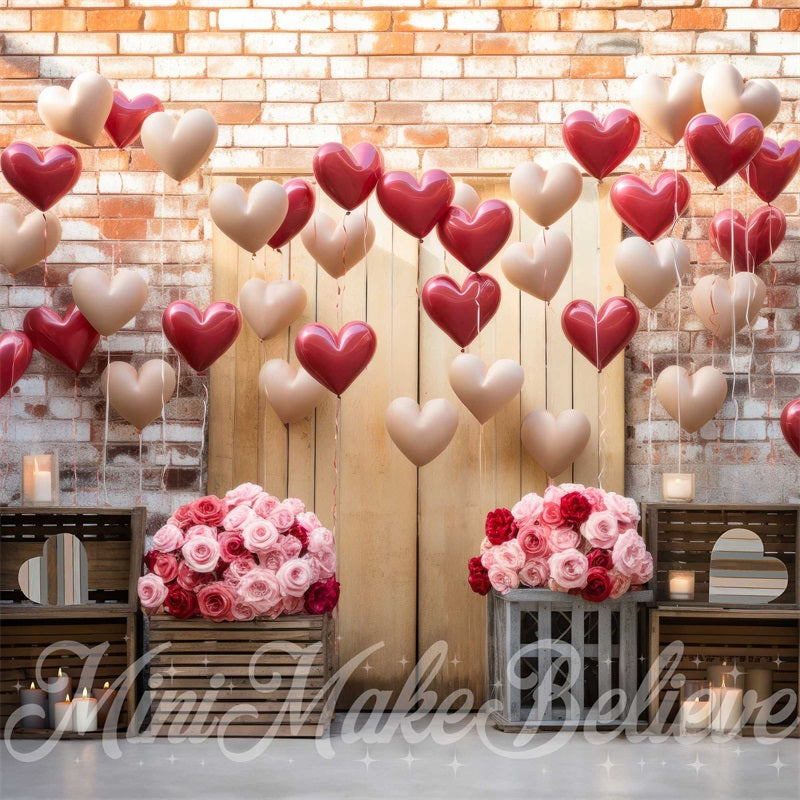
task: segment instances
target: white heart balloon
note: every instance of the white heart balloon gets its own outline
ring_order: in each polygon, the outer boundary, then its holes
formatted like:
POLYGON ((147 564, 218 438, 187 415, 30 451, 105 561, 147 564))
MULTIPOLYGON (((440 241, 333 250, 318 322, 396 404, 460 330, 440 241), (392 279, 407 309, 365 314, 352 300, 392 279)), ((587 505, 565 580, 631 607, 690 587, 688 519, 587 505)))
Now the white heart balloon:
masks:
POLYGON ((72 293, 76 305, 92 326, 103 336, 110 336, 126 325, 143 307, 148 295, 148 286, 146 280, 131 269, 119 269, 113 277, 101 269, 93 267, 84 267, 75 272, 72 284, 72 293))
POLYGON ((207 160, 217 141, 218 127, 214 117, 204 109, 193 109, 186 112, 178 119, 166 112, 158 112, 148 115, 141 128, 141 140, 144 150, 163 172, 179 182, 185 179, 207 160))
POLYGON ((691 268, 689 248, 678 238, 667 238, 661 239, 652 244, 639 237, 630 237, 623 240, 618 246, 615 253, 615 264, 617 271, 625 286, 649 308, 654 308, 678 285, 679 275, 681 280, 690 273, 691 268))
POLYGON ((238 301, 243 316, 261 341, 281 333, 300 317, 307 305, 307 295, 303 286, 294 280, 282 280, 269 283, 259 278, 250 278, 240 289, 238 301))
POLYGON ((670 416, 677 421, 682 429, 689 433, 693 433, 701 428, 717 414, 723 406, 727 393, 727 382, 722 371, 714 366, 704 366, 690 376, 685 368, 672 364, 660 373, 655 383, 655 393, 662 405, 670 416))
POLYGON ((176 386, 176 377, 174 369, 167 363, 159 359, 147 360, 137 371, 130 363, 119 361, 111 362, 101 374, 101 388, 109 403, 113 409, 140 432, 149 424, 160 416, 163 408, 173 396, 176 386))
POLYGON ((560 230, 554 229, 540 232, 533 243, 517 242, 506 248, 501 257, 501 267, 505 276, 512 285, 548 303, 557 293, 568 271, 572 256, 572 244, 568 236, 560 230))
POLYGON ((704 111, 702 92, 703 75, 691 70, 686 70, 678 73, 672 78, 668 86, 660 77, 651 74, 641 75, 632 83, 630 97, 631 107, 643 124, 672 146, 682 139, 686 125, 692 117, 704 111))
POLYGON ((33 211, 26 215, 22 214, 16 206, 6 203, 0 203, 0 263, 10 274, 15 275, 37 264, 53 252, 61 240, 61 225, 57 216, 51 212, 33 211))
POLYGON ((471 185, 461 182, 456 182, 454 194, 451 206, 459 207, 465 209, 472 217, 480 204, 480 197, 477 191, 471 185))
POLYGON ((580 172, 575 165, 568 162, 558 162, 547 170, 532 161, 517 165, 510 176, 510 189, 512 196, 525 214, 540 226, 549 227, 571 209, 580 197, 583 185, 583 180, 580 172))
POLYGON ((335 279, 341 278, 350 269, 362 261, 373 245, 375 238, 375 228, 373 222, 367 218, 366 211, 357 210, 335 220, 319 209, 301 232, 301 239, 307 251, 324 270, 335 279))
POLYGON ((770 80, 760 79, 744 81, 740 73, 731 63, 722 61, 710 68, 704 78, 702 86, 702 95, 706 110, 726 122, 733 116, 740 113, 748 113, 758 118, 766 128, 777 116, 781 103, 781 97, 778 88, 770 80))
POLYGON ((271 180, 257 182, 251 189, 248 195, 242 187, 235 183, 227 183, 217 186, 212 192, 209 199, 209 210, 213 221, 221 231, 238 245, 248 252, 255 253, 265 245, 282 224, 288 209, 288 197, 283 185, 271 180))
POLYGON ((524 381, 524 372, 521 364, 509 359, 501 359, 493 363, 488 369, 484 363, 477 355, 462 353, 453 360, 449 370, 449 379, 452 388, 461 401, 479 422, 483 424, 495 415, 520 392, 524 381))
POLYGON ((761 279, 753 273, 740 272, 727 280, 716 275, 708 275, 700 279, 692 290, 691 299, 695 312, 705 327, 715 336, 724 340, 729 339, 746 325, 753 326, 757 319, 766 297, 766 287, 761 279))
POLYGON ((408 397, 397 397, 388 406, 385 416, 385 424, 390 437, 399 450, 414 464, 418 467, 424 466, 444 451, 452 439, 458 427, 458 414, 450 402, 444 398, 431 399, 421 409, 416 401, 408 397))
POLYGON ((591 437, 591 426, 588 418, 582 411, 571 409, 563 411, 556 417, 545 409, 539 409, 528 414, 523 420, 520 433, 523 447, 545 471, 550 476, 559 475, 582 454, 591 437))
POLYGON ((315 408, 327 397, 327 390, 306 372, 302 367, 291 365, 282 358, 268 360, 259 371, 259 385, 266 395, 267 400, 281 421, 285 424, 295 423, 311 415, 315 408))
POLYGON ((69 89, 59 86, 48 86, 39 95, 37 105, 39 116, 48 128, 59 135, 89 146, 95 146, 113 105, 113 88, 107 79, 95 72, 85 72, 78 75, 72 82, 69 89))

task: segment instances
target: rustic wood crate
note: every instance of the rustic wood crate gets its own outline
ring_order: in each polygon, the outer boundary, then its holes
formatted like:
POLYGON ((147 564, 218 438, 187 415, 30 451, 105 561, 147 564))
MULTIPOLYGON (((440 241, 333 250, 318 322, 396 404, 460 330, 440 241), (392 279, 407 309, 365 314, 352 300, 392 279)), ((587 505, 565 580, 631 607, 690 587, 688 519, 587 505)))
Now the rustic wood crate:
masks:
POLYGON ((800 539, 800 507, 787 505, 777 506, 729 506, 681 504, 643 505, 643 516, 648 538, 648 547, 654 558, 655 575, 653 583, 657 602, 661 605, 671 604, 676 606, 707 605, 709 596, 709 572, 711 551, 718 537, 727 530, 734 528, 744 528, 758 534, 764 544, 765 556, 778 557, 787 567, 789 585, 781 597, 765 606, 771 608, 800 608, 798 589, 800 562, 798 555, 798 543, 800 539), (669 601, 668 571, 681 569, 695 570, 695 601, 669 601))
POLYGON ((248 622, 215 622, 202 619, 181 620, 164 615, 150 617, 150 650, 169 643, 168 648, 153 658, 150 675, 151 717, 150 733, 155 736, 220 735, 218 724, 225 714, 241 703, 253 708, 252 714, 234 717, 225 727, 224 735, 230 737, 294 736, 299 737, 317 737, 326 732, 333 710, 325 687, 334 670, 334 624, 330 614, 316 616, 300 615, 248 622), (271 687, 253 687, 249 676, 251 660, 256 650, 265 643, 275 643, 274 649, 259 657, 253 668, 253 674, 262 685, 271 680, 271 687), (301 659, 299 649, 310 650, 301 659))
POLYGON ((500 701, 502 708, 493 714, 493 720, 501 730, 516 731, 531 727, 578 727, 586 722, 613 724, 625 719, 638 687, 638 607, 652 599, 652 591, 632 592, 616 600, 594 603, 577 596, 540 589, 518 589, 502 595, 492 591, 489 597, 488 632, 489 654, 489 697, 500 701), (625 709, 614 715, 592 709, 598 698, 613 689, 622 689, 629 702, 625 709), (554 682, 561 686, 572 684, 567 697, 555 698, 551 696, 554 682), (557 650, 557 641, 573 647, 570 659, 557 650), (549 640, 554 643, 552 649, 544 644, 549 640))

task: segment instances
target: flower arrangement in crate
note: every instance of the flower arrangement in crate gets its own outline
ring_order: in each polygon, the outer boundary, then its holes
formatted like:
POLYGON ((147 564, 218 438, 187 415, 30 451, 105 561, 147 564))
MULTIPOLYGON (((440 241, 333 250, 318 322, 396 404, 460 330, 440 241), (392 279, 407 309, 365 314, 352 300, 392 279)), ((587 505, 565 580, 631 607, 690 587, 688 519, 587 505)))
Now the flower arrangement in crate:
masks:
POLYGON ((143 558, 148 572, 138 580, 138 595, 145 612, 151 615, 160 611, 181 619, 199 616, 218 622, 241 621, 306 613, 321 614, 333 610, 339 599, 339 585, 335 577, 336 557, 334 536, 299 499, 289 498, 281 501, 254 484, 245 483, 228 492, 224 498, 206 496, 180 507, 153 538, 152 548, 143 558))
POLYGON ((637 529, 640 516, 636 501, 617 494, 577 484, 549 485, 543 496, 533 493, 525 495, 511 510, 499 508, 487 514, 484 538, 479 555, 469 560, 469 584, 474 592, 485 596, 492 588, 504 594, 521 586, 577 594, 590 601, 598 602, 619 597, 629 591, 638 589, 653 577, 653 559, 637 529))

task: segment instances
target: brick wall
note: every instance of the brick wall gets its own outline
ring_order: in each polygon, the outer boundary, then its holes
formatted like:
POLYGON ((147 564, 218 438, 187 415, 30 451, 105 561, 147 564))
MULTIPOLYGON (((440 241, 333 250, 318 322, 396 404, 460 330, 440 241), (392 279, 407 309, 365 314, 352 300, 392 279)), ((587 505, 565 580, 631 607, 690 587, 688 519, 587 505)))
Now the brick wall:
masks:
MULTIPOLYGON (((152 90, 174 110, 205 105, 220 122, 220 139, 211 166, 308 165, 316 145, 339 137, 350 145, 366 137, 383 148, 390 168, 509 168, 546 150, 561 149, 559 121, 572 109, 591 106, 600 113, 626 102, 631 79, 646 72, 669 75, 678 61, 701 71, 730 57, 746 77, 768 77, 776 81, 785 100, 774 130, 780 139, 800 136, 797 100, 800 89, 800 14, 791 0, 542 0, 534 8, 519 0, 398 0, 389 10, 378 0, 222 0, 0 0, 0 146, 18 138, 47 146, 55 140, 39 122, 34 102, 43 87, 97 69, 129 94, 152 90)), ((0 285, 1 328, 19 327, 26 309, 42 303, 65 306, 69 272, 82 265, 132 264, 147 271, 151 297, 135 325, 110 340, 114 355, 160 355, 159 310, 180 294, 204 305, 210 297, 210 226, 206 209, 207 171, 178 190, 156 172, 139 147, 120 153, 108 147, 83 150, 85 169, 77 189, 57 207, 64 224, 64 241, 49 264, 46 289, 39 267, 0 285)), ((766 327, 757 333, 751 387, 741 377, 750 347, 746 335, 738 343, 737 411, 729 399, 720 419, 683 443, 683 460, 700 474, 701 499, 756 500, 798 499, 797 462, 780 439, 776 419, 784 403, 800 393, 800 312, 798 308, 798 195, 792 192, 779 201, 789 220, 789 233, 770 274, 766 327)), ((19 499, 18 459, 23 452, 60 445, 65 500, 70 503, 74 454, 82 504, 103 500, 97 466, 105 430, 98 378, 107 358, 103 345, 78 380, 78 420, 73 428, 74 388, 71 374, 36 357, 4 411, 5 501, 19 499)), ((628 490, 635 496, 659 496, 642 465, 673 468, 677 455, 676 428, 653 403, 653 424, 648 424, 651 349, 656 372, 674 359, 677 307, 674 296, 652 319, 653 336, 638 333, 630 353, 628 383, 628 490)), ((197 487, 202 409, 200 384, 185 371, 165 427, 151 426, 145 434, 144 499, 151 509, 165 511, 197 487)), ((108 478, 111 502, 131 502, 137 494, 137 443, 128 426, 111 421, 108 478)), ((731 201, 727 193, 714 195, 694 173, 691 219, 683 226, 698 262, 696 276, 721 265, 705 240, 709 217, 731 201)), ((680 344, 683 362, 709 363, 714 345, 693 316, 684 290, 680 344)), ((656 138, 646 133, 629 166, 645 172, 686 165, 683 148, 666 152, 656 138)), ((745 212, 758 204, 736 179, 733 202, 745 212)), ((725 367, 730 356, 718 352, 716 362, 725 367)))

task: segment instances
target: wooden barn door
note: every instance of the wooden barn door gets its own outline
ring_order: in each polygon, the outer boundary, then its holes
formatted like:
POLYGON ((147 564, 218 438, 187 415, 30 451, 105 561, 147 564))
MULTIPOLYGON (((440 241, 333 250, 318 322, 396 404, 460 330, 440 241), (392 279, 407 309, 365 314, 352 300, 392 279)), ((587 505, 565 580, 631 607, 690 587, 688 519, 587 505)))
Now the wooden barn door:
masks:
MULTIPOLYGON (((549 306, 513 288, 501 274, 498 257, 486 270, 500 281, 503 294, 500 311, 468 350, 490 363, 499 358, 517 359, 526 370, 522 395, 482 428, 451 392, 447 368, 460 349, 420 309, 417 293, 430 276, 447 270, 460 281, 468 272, 444 252, 434 233, 421 244, 391 224, 371 197, 367 210, 376 227, 376 242, 365 260, 338 283, 314 263, 297 239, 284 255, 262 252, 254 259, 214 229, 214 299, 236 302, 240 286, 252 275, 274 280, 287 275, 305 285, 309 300, 304 316, 284 335, 261 345, 247 325, 233 348, 211 369, 209 491, 220 493, 242 481, 262 482, 276 495, 301 497, 330 527, 334 495, 334 397, 327 398, 312 418, 285 428, 258 390, 258 370, 265 359, 281 357, 297 364, 292 342, 301 326, 316 319, 336 329, 339 321, 365 320, 377 331, 378 349, 372 363, 343 396, 341 416, 342 453, 337 536, 342 594, 338 612, 340 665, 377 642, 385 643, 355 670, 345 702, 368 689, 400 690, 417 658, 440 639, 448 643, 448 659, 431 686, 442 696, 458 688, 470 688, 480 703, 485 697, 485 601, 471 593, 466 583, 467 559, 478 552, 486 512, 499 505, 511 505, 525 492, 544 489, 547 477, 520 447, 520 421, 531 410, 544 407, 555 413, 572 407, 583 410, 592 422, 592 439, 581 458, 557 480, 596 484, 601 467, 606 489, 623 489, 624 417, 623 361, 619 358, 601 375, 566 342, 560 327, 561 310, 574 296, 596 301, 598 268, 600 301, 624 291, 612 263, 622 227, 607 207, 606 189, 588 181, 573 212, 557 224, 573 241, 573 264, 560 291, 549 306), (384 411, 393 398, 405 395, 419 400, 448 397, 460 413, 459 429, 446 452, 418 471, 393 445, 384 428, 384 411), (598 437, 598 415, 603 410, 602 449, 598 437)), ((486 197, 508 198, 508 178, 483 174, 460 176, 486 197)), ((287 176, 266 172, 214 175, 214 182, 237 181, 245 187, 265 178, 282 180, 287 176)), ((518 213, 512 240, 532 241, 539 229, 518 213)), ((342 213, 320 192, 319 205, 334 216, 342 213)))

